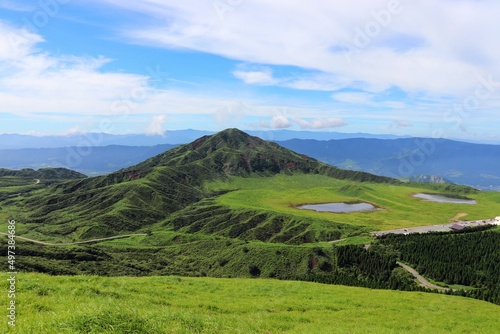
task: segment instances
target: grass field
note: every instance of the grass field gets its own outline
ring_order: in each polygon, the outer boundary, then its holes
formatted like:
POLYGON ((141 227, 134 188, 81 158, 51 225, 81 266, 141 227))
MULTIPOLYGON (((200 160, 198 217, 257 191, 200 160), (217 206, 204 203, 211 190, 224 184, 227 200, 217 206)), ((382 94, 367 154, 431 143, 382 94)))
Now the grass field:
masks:
POLYGON ((412 194, 423 192, 430 193, 443 193, 437 190, 431 190, 423 187, 417 188, 403 185, 399 186, 385 184, 357 183, 335 179, 319 175, 298 175, 293 176, 281 175, 264 178, 250 178, 232 177, 229 182, 219 182, 207 184, 207 188, 215 190, 234 190, 218 198, 218 203, 232 207, 267 210, 305 217, 325 219, 334 222, 366 227, 370 230, 387 230, 399 228, 429 225, 444 224, 460 213, 464 213, 462 219, 487 219, 500 215, 500 192, 483 192, 467 194, 467 197, 478 200, 476 205, 439 203, 428 202, 412 197, 412 194), (346 214, 332 213, 319 213, 308 210, 299 210, 294 207, 303 204, 338 202, 369 202, 382 210, 346 214))
MULTIPOLYGON (((15 328, 10 330, 5 317, 0 327, 2 333, 42 334, 47 333, 93 333, 97 334, 112 333, 245 333, 419 333, 497 333, 500 326, 500 307, 489 303, 460 297, 432 294, 368 289, 301 282, 254 279, 229 279, 158 277, 136 278, 107 278, 91 276, 53 277, 40 274, 19 274, 17 278, 16 309, 17 315, 15 328)), ((0 302, 3 306, 8 304, 7 293, 0 295, 0 302)))

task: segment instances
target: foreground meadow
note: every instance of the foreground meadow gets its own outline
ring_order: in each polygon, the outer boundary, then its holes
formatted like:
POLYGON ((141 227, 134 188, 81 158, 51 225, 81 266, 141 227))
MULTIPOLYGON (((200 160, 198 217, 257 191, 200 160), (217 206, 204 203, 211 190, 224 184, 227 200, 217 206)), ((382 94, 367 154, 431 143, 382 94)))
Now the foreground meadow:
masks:
MULTIPOLYGON (((9 328, 5 316, 0 328, 1 333, 41 334, 46 333, 216 333, 426 333, 497 333, 500 326, 500 307, 486 302, 459 297, 426 293, 377 290, 302 282, 252 279, 181 278, 177 277, 108 278, 93 276, 81 276, 69 277, 38 274, 17 274, 16 310, 17 315, 15 328, 9 328)), ((8 304, 7 294, 1 294, 0 301, 3 306, 8 304)))

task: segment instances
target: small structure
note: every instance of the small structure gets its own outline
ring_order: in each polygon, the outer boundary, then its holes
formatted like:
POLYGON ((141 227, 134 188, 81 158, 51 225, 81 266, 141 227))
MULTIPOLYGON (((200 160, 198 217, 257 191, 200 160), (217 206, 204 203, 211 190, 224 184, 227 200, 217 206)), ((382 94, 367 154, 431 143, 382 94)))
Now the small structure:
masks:
POLYGON ((497 216, 494 220, 494 224, 499 225, 500 225, 500 216, 497 216))
POLYGON ((457 224, 455 224, 451 226, 450 229, 454 231, 460 231, 466 228, 465 227, 465 226, 457 224))

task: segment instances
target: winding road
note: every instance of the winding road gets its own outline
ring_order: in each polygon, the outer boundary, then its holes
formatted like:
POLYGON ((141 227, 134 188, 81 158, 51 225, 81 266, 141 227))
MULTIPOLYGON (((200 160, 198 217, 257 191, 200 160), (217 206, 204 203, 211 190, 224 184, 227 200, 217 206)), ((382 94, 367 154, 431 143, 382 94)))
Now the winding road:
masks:
POLYGON ((414 276, 419 282, 421 286, 431 289, 445 291, 449 290, 449 288, 445 288, 440 286, 438 286, 429 282, 423 277, 415 270, 407 265, 404 264, 400 262, 396 262, 397 264, 406 270, 414 276))
MULTIPOLYGON (((145 236, 148 234, 130 234, 126 235, 121 235, 103 238, 93 239, 85 241, 82 241, 70 243, 50 243, 32 239, 18 236, 14 236, 18 239, 19 239, 31 242, 36 244, 48 246, 60 246, 73 245, 91 243, 110 240, 130 237, 133 236, 145 236)), ((8 235, 10 234, 6 233, 0 232, 0 235, 10 236, 8 235)))

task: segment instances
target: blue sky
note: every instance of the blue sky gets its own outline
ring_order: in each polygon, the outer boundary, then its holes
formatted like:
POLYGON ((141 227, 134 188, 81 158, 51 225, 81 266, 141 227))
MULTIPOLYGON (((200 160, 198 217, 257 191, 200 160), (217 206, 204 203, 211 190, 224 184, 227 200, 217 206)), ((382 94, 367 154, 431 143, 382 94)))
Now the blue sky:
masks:
POLYGON ((499 1, 455 0, 384 0, 339 2, 323 1, 312 4, 301 0, 174 0, 101 1, 59 0, 22 1, 0 0, 0 133, 63 134, 94 132, 160 134, 165 131, 190 128, 216 131, 231 127, 253 130, 280 129, 379 133, 485 141, 500 141, 498 112, 500 105, 500 40, 498 18, 500 7, 499 1))

